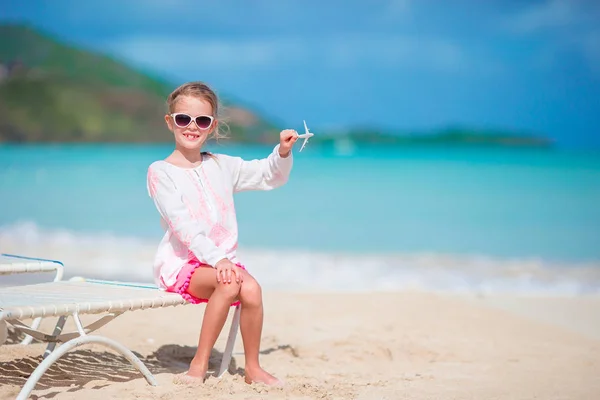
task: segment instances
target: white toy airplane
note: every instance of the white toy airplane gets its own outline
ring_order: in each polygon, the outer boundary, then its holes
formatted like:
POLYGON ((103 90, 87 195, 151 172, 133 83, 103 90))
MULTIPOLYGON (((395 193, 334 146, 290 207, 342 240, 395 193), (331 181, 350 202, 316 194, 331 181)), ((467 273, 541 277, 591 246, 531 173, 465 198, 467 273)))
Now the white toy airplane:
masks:
POLYGON ((301 152, 305 146, 308 141, 308 139, 314 135, 313 133, 309 132, 309 130, 307 126, 305 121, 302 122, 304 122, 305 132, 306 133, 298 135, 298 138, 304 138, 304 141, 299 151, 301 152))

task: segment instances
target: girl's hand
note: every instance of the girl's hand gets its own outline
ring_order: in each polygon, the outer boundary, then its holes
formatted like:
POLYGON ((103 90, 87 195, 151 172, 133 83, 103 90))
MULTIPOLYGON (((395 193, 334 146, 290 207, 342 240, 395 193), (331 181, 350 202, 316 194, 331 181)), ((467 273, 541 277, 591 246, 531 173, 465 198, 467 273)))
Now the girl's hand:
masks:
POLYGON ((282 158, 287 158, 294 144, 298 138, 298 134, 295 130, 287 129, 280 132, 280 142, 279 153, 282 158))
POLYGON ((223 259, 215 264, 215 268, 217 271, 217 282, 221 283, 231 283, 232 274, 236 275, 235 276, 235 280, 238 284, 243 280, 241 272, 237 266, 228 259, 223 259))

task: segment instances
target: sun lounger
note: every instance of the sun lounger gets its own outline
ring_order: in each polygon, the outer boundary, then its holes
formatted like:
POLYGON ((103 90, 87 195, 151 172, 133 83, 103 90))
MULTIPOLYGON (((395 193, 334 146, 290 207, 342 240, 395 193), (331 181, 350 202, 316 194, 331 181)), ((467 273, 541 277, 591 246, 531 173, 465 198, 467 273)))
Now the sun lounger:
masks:
MULTIPOLYGON (((41 273, 45 272, 50 273, 55 273, 53 281, 60 281, 63 276, 64 268, 63 263, 59 261, 37 258, 27 257, 18 255, 1 253, 0 256, 0 275, 8 275, 28 273, 41 273)), ((38 317, 32 322, 31 329, 37 329, 41 322, 41 317, 38 317)), ((26 334, 24 339, 20 343, 26 345, 32 343, 33 337, 26 334)))
MULTIPOLYGON (((33 372, 23 387, 17 399, 26 399, 42 376, 50 366, 71 349, 84 344, 93 343, 104 345, 123 355, 135 368, 141 372, 149 384, 155 386, 157 382, 146 366, 128 349, 118 342, 103 336, 89 334, 127 311, 183 305, 188 304, 180 295, 163 291, 152 285, 74 278, 70 280, 0 288, 0 346, 6 341, 7 323, 35 338, 48 344, 43 360, 33 372), (24 324, 21 319, 59 316, 54 332, 50 334, 45 333, 24 324), (86 326, 82 325, 79 314, 105 314, 86 326), (73 317, 77 331, 65 333, 61 332, 68 316, 73 317), (55 348, 57 342, 65 343, 55 348)), ((221 377, 228 368, 230 362, 239 324, 240 305, 235 310, 226 346, 217 376, 221 377)))
POLYGON ((59 261, 21 256, 19 255, 0 253, 0 275, 5 275, 25 273, 55 272, 54 281, 58 281, 62 279, 64 270, 63 263, 59 261))

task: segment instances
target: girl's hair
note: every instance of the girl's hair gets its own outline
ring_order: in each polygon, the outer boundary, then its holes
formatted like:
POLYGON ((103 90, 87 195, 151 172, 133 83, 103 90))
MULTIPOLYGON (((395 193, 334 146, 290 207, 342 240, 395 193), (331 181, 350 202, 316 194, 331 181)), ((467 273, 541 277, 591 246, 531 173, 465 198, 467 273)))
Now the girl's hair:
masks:
POLYGON ((222 131, 222 127, 229 128, 220 112, 222 108, 216 94, 209 86, 204 83, 199 81, 185 83, 175 89, 167 98, 167 106, 169 114, 173 113, 178 99, 182 96, 188 96, 202 99, 208 102, 211 106, 213 112, 213 116, 218 120, 217 128, 212 132, 217 141, 222 138, 226 138, 226 134, 222 131))

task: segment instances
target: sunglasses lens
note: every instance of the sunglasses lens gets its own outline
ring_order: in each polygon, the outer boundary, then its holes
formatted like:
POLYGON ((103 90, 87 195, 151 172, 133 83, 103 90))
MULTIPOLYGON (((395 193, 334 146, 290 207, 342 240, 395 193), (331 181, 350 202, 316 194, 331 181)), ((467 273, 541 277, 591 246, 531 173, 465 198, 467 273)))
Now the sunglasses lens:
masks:
POLYGON ((196 122, 199 128, 204 129, 206 129, 211 126, 212 120, 210 117, 206 116, 200 116, 196 118, 196 122))
POLYGON ((180 127, 184 127, 188 125, 191 121, 191 117, 187 115, 183 114, 179 114, 175 116, 174 120, 176 125, 180 127))

